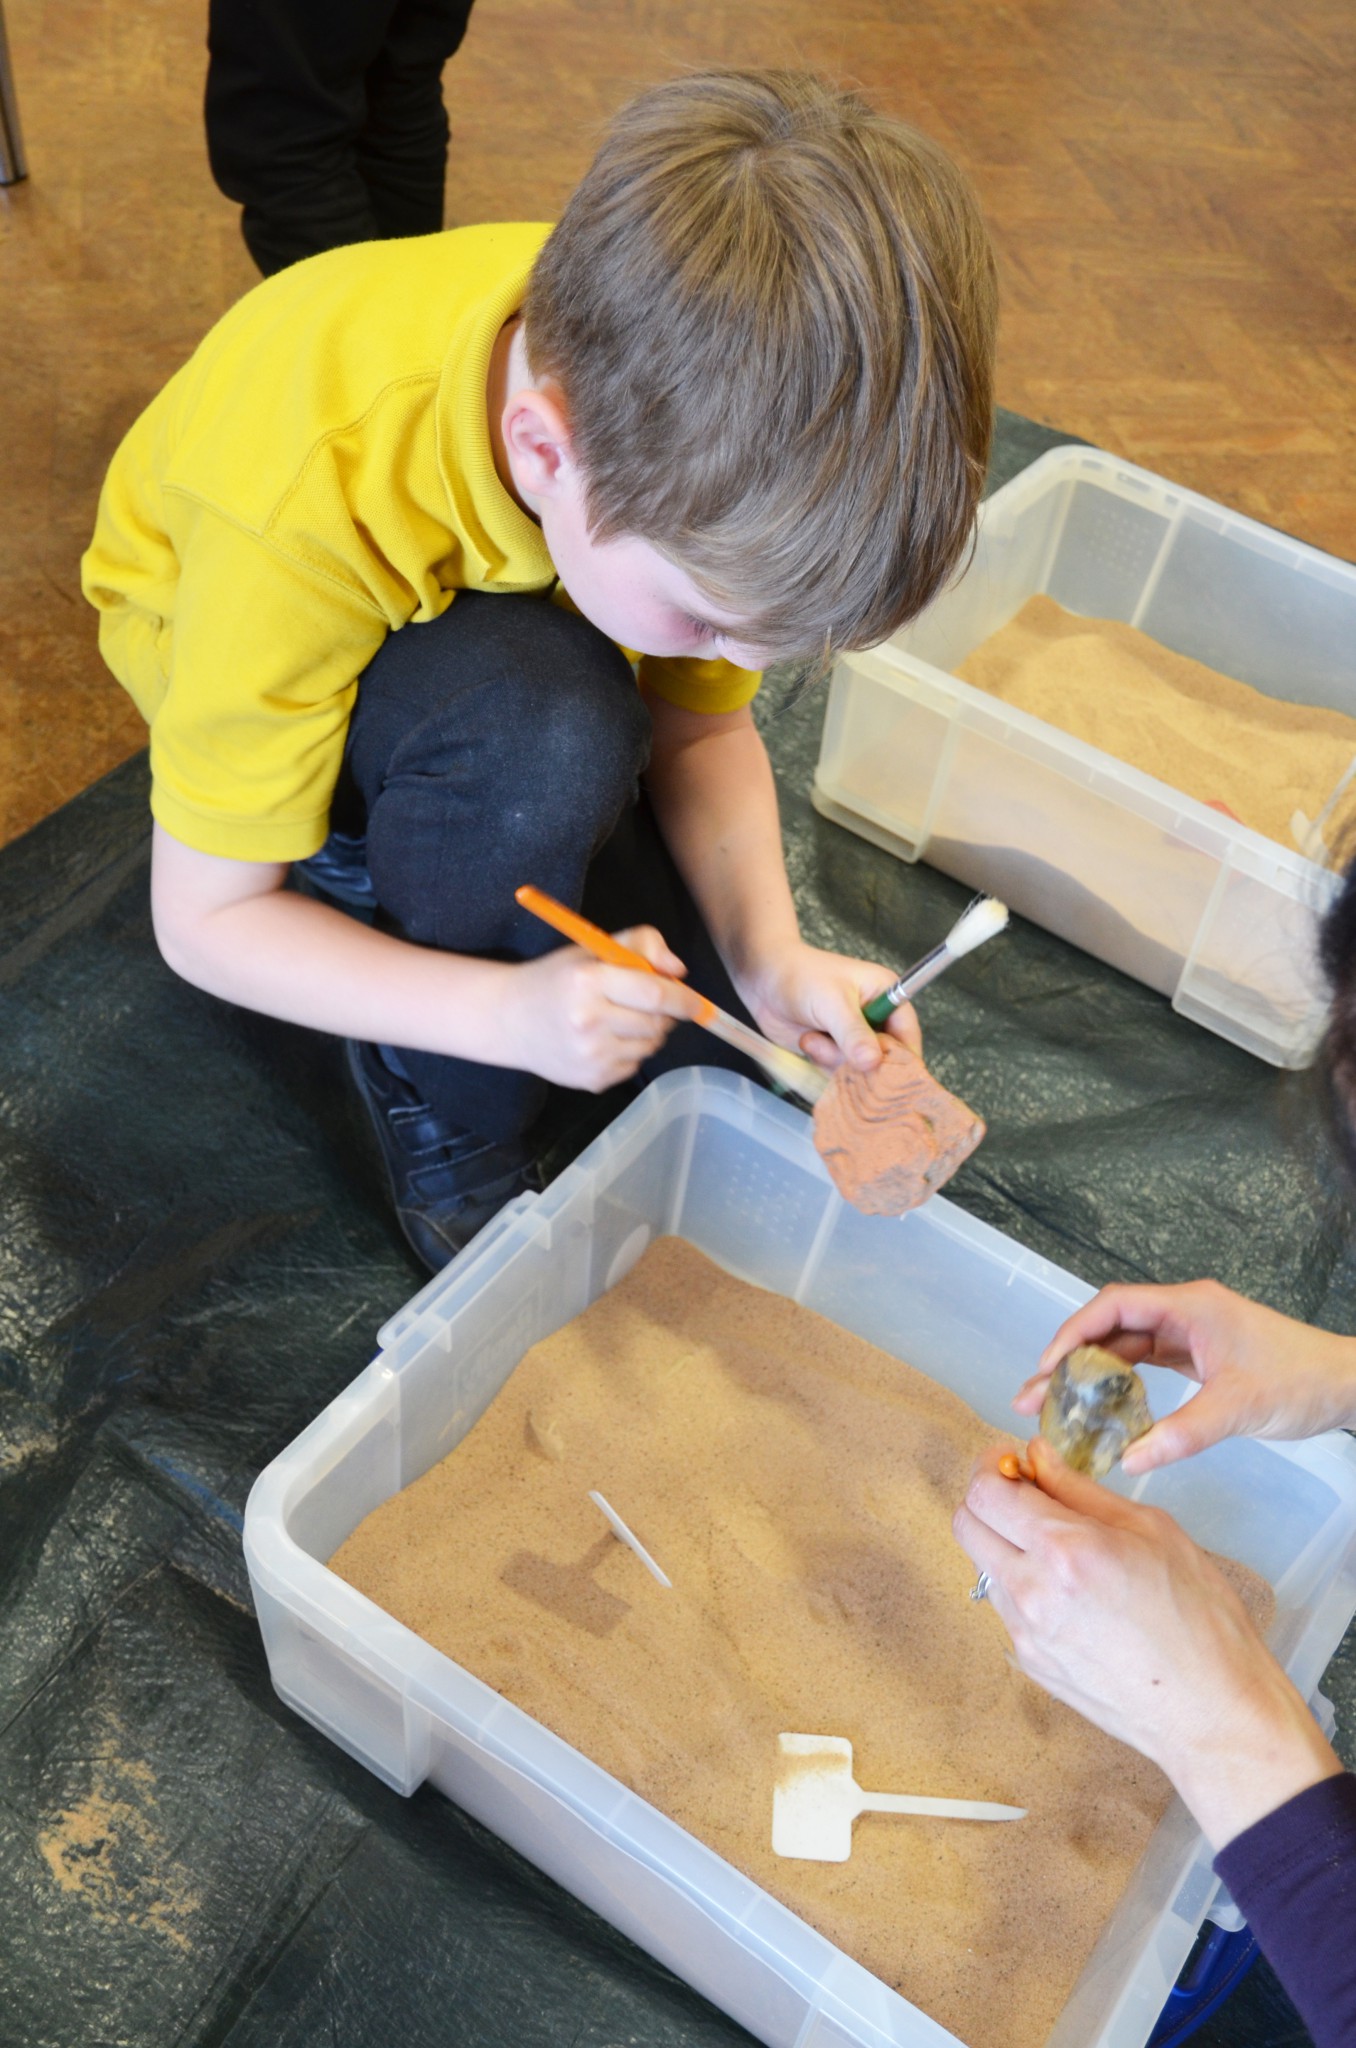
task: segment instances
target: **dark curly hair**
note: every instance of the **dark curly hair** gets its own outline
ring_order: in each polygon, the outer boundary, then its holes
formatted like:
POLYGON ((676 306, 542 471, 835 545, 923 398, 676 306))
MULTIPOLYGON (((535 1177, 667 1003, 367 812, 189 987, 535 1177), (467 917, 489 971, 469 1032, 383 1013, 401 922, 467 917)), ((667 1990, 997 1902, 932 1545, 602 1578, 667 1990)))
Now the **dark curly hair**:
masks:
POLYGON ((1341 888, 1321 921, 1318 939, 1319 960, 1331 993, 1331 1008, 1317 1063, 1317 1075, 1334 1146, 1351 1184, 1356 1187, 1356 857, 1345 868, 1341 888))

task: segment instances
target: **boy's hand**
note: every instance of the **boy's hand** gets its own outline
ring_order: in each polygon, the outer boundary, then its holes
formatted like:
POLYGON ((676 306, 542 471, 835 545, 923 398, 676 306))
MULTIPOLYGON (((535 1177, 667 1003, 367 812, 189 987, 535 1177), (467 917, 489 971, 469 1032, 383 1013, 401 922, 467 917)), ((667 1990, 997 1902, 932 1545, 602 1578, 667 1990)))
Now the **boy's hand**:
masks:
POLYGON ((1065 1321, 1045 1351, 1037 1370, 1014 1398, 1013 1408, 1030 1415, 1039 1411, 1055 1364, 1079 1343, 1099 1343, 1131 1362, 1165 1366, 1201 1383, 1201 1392, 1133 1443, 1121 1462, 1130 1477, 1191 1455, 1231 1435, 1293 1439, 1356 1423, 1356 1341, 1308 1327, 1207 1280, 1178 1286, 1108 1286, 1065 1321))
MULTIPOLYGON (((896 976, 877 964, 824 951, 797 941, 739 979, 739 991, 763 1033, 781 1046, 800 1051, 830 1071, 847 1060, 864 1071, 876 1067, 882 1057, 876 1034, 862 1015, 864 1005, 891 985, 896 976)), ((921 1054, 921 1034, 912 1005, 904 1004, 893 1013, 885 1030, 921 1054)))
POLYGON ((1342 1769, 1299 1696, 1263 1644, 1240 1601, 1211 1559, 1163 1511, 1124 1499, 1067 1468, 1039 1437, 1028 1447, 1039 1484, 1015 1482, 999 1475, 997 1448, 979 1460, 953 1524, 958 1541, 977 1566, 991 1575, 990 1600, 1009 1631, 1019 1666, 1046 1690, 1155 1762, 1172 1778, 1215 1848, 1308 1785, 1342 1769))
POLYGON ((538 1074, 553 1083, 596 1093, 630 1077, 664 1041, 675 1022, 691 1017, 694 1000, 668 977, 683 977, 687 970, 653 927, 641 926, 614 935, 651 962, 658 975, 602 963, 575 945, 568 945, 508 970, 510 994, 505 1007, 502 1064, 538 1074))

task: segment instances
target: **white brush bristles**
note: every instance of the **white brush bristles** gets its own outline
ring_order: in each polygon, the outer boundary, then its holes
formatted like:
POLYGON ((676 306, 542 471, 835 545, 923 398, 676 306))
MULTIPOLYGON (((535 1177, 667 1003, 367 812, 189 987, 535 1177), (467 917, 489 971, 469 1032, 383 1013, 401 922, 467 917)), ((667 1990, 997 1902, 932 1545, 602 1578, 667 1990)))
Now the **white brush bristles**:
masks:
POLYGON ((1003 930, 1009 922, 1009 911, 1006 905, 994 897, 984 897, 972 905, 957 922, 945 941, 946 952, 955 958, 961 957, 1003 930))
POLYGON ((813 1105, 827 1088, 829 1076, 805 1057, 792 1053, 769 1042, 768 1051, 760 1056, 766 1071, 775 1077, 781 1086, 813 1105))

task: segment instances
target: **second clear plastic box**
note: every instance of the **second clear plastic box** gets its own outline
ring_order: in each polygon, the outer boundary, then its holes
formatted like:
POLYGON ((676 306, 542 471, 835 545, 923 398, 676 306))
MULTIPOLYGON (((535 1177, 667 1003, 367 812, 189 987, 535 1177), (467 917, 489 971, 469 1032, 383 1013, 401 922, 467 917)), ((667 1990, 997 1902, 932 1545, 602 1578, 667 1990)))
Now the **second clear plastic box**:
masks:
POLYGON ((975 557, 963 577, 910 626, 878 649, 842 658, 835 668, 813 795, 821 812, 909 861, 921 857, 1172 998, 1175 1009, 1270 1063, 1293 1068, 1310 1060, 1327 1008, 1315 953, 1316 918, 1335 893, 1336 877, 1309 859, 959 679, 949 672, 1039 592, 1078 614, 1128 622, 1163 644, 1280 699, 1356 713, 1356 569, 1095 449, 1051 449, 982 506, 975 557))
MULTIPOLYGON (((903 1219, 865 1218, 838 1198, 811 1144, 806 1118, 734 1076, 695 1069, 656 1081, 546 1193, 508 1210, 382 1330, 378 1357, 258 1478, 246 1507, 245 1552, 273 1681, 283 1699, 402 1794, 429 1780, 773 2048, 955 2048, 955 2038, 643 1800, 339 1579, 325 1562, 365 1515, 452 1450, 488 1406, 529 1346, 580 1312, 628 1269, 654 1235, 677 1232, 735 1275, 793 1297, 928 1372, 1000 1427, 1015 1429, 1008 1402, 1019 1376, 1088 1288, 938 1197, 903 1219)), ((1307 1697, 1356 1610, 1356 1444, 1338 1434, 1301 1445, 1233 1443, 1155 1477, 1149 1489, 1200 1541, 1239 1557, 1273 1582, 1279 1604, 1271 1644, 1307 1697)), ((1176 1802, 1158 1828, 1050 2036, 1050 2048, 1143 2048, 1218 1889, 1207 1846, 1176 1802)), ((1149 1374, 1159 1413, 1182 1387, 1174 1376, 1149 1374)))

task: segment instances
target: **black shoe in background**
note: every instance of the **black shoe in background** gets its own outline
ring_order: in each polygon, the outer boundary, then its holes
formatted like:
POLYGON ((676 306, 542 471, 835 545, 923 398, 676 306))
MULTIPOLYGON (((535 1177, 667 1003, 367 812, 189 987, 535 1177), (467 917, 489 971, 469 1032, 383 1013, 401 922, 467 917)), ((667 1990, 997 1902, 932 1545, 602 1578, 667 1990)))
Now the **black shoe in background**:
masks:
POLYGON ((351 1040, 345 1042, 348 1068, 376 1136, 399 1222, 412 1248, 432 1272, 440 1271, 508 1201, 523 1192, 538 1192, 544 1183, 535 1154, 522 1140, 496 1144, 450 1122, 422 1100, 411 1082, 392 1070, 375 1044, 351 1040))

